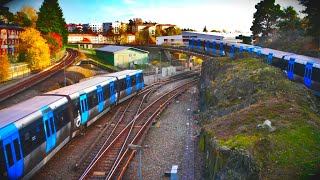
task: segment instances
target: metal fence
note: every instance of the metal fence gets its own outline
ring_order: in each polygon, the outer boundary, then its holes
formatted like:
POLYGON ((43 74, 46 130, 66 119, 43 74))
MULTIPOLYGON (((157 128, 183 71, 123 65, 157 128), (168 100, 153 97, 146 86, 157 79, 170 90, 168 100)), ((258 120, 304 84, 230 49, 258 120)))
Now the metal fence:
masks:
POLYGON ((10 73, 9 73, 10 75, 6 81, 11 80, 23 77, 30 75, 31 71, 29 67, 28 68, 28 64, 24 63, 14 63, 16 64, 11 64, 11 67, 9 69, 10 73))

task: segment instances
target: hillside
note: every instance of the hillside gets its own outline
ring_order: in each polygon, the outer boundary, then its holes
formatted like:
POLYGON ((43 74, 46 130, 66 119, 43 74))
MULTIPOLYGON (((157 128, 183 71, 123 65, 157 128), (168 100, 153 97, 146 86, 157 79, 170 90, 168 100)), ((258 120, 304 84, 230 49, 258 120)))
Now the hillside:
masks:
POLYGON ((206 61, 202 64, 202 73, 200 87, 200 99, 203 131, 200 140, 200 149, 207 153, 208 177, 218 179, 291 179, 310 178, 319 173, 320 157, 320 128, 319 101, 310 90, 303 85, 288 80, 286 76, 280 70, 253 58, 242 58, 234 59, 224 57, 206 61))

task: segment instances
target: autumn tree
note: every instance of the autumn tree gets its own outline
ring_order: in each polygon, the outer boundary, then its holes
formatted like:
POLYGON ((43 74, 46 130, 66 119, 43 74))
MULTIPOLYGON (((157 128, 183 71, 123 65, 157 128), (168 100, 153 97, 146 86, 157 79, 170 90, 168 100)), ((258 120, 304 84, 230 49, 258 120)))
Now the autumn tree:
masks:
POLYGON ((161 30, 160 27, 157 26, 155 32, 155 36, 158 37, 162 36, 161 30))
POLYGON ((17 12, 15 15, 15 17, 14 24, 19 26, 22 27, 30 27, 32 26, 32 22, 25 13, 21 12, 17 12))
POLYGON ((182 34, 182 32, 180 28, 176 27, 170 27, 165 29, 166 33, 167 36, 180 35, 182 34))
POLYGON ((221 32, 221 31, 213 29, 209 32, 221 32))
POLYGON ((10 63, 8 59, 8 56, 6 55, 0 55, 0 81, 4 81, 5 80, 9 77, 10 73, 9 69, 10 67, 10 63))
POLYGON ((44 0, 39 10, 38 17, 36 24, 37 29, 43 34, 46 34, 52 32, 59 33, 61 36, 63 40, 63 45, 67 44, 68 38, 68 31, 66 25, 65 19, 64 19, 62 10, 59 5, 58 0, 44 0))
POLYGON ((275 30, 277 25, 277 21, 280 15, 281 11, 280 6, 279 4, 275 4, 275 0, 263 0, 261 1, 255 5, 256 11, 254 14, 254 18, 253 23, 250 29, 252 32, 253 36, 259 36, 261 33, 261 36, 268 39, 271 33, 275 30))
POLYGON ((83 38, 82 42, 89 43, 91 43, 91 40, 87 38, 83 38))
POLYGON ((29 6, 23 6, 20 10, 20 12, 23 12, 28 18, 32 23, 32 27, 35 27, 36 26, 36 22, 38 18, 38 16, 37 12, 33 7, 29 6))
POLYGON ((44 36, 44 37, 46 40, 49 46, 50 51, 51 55, 52 53, 56 53, 60 51, 61 50, 63 45, 62 44, 62 37, 57 33, 50 33, 44 36))
POLYGON ((50 52, 49 47, 46 41, 41 35, 41 33, 37 30, 33 28, 26 28, 20 35, 21 42, 19 45, 19 59, 20 61, 24 61, 28 63, 31 70, 41 70, 49 66, 50 64, 50 52))

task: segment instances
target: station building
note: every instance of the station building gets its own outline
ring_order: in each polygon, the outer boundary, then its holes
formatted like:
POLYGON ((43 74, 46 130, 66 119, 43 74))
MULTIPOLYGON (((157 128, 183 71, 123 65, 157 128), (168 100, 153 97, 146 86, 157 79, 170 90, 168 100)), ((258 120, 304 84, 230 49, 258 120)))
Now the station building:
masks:
POLYGON ((123 46, 108 45, 101 48, 96 49, 96 55, 100 57, 102 59, 107 63, 115 66, 123 68, 127 68, 135 64, 143 64, 148 63, 148 59, 149 52, 147 51, 136 48, 131 47, 123 46))

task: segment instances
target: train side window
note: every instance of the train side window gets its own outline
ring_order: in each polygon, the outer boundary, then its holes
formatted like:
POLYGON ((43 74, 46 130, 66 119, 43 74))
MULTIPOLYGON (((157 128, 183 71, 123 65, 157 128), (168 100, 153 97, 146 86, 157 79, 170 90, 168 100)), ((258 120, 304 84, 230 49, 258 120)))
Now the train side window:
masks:
POLYGON ((68 106, 64 105, 60 107, 55 111, 55 119, 56 127, 57 131, 61 129, 62 127, 68 123, 68 118, 67 107, 68 106))
POLYGON ((38 123, 36 126, 35 131, 38 141, 39 145, 40 144, 46 141, 44 128, 43 123, 43 121, 39 119, 38 122, 40 121, 42 123, 38 123))
POLYGON ((120 91, 122 91, 126 89, 126 79, 121 79, 120 82, 120 91))
POLYGON ((23 140, 22 142, 25 155, 29 155, 27 154, 31 153, 32 149, 32 143, 31 136, 30 132, 26 132, 24 135, 23 140))
POLYGON ((136 84, 136 76, 134 75, 130 77, 131 79, 131 86, 137 85, 136 84))
POLYGON ((96 106, 97 106, 98 103, 97 98, 96 92, 90 92, 88 95, 88 101, 89 109, 91 109, 96 106))
POLYGON ((16 158, 16 159, 18 162, 21 158, 20 150, 19 146, 18 139, 15 139, 14 142, 14 146, 16 158))
POLYGON ((104 100, 107 100, 105 99, 110 98, 110 85, 109 84, 107 85, 103 88, 104 90, 104 100))
POLYGON ((54 117, 49 118, 50 122, 51 120, 51 133, 54 134, 55 132, 54 128, 55 124, 55 122, 53 118, 54 117))
POLYGON ((80 107, 79 100, 75 99, 74 101, 73 99, 73 116, 74 118, 78 117, 78 111, 80 114, 80 107))
POLYGON ((7 155, 9 166, 10 168, 14 163, 14 162, 11 149, 10 143, 8 144, 6 144, 5 147, 7 155))

